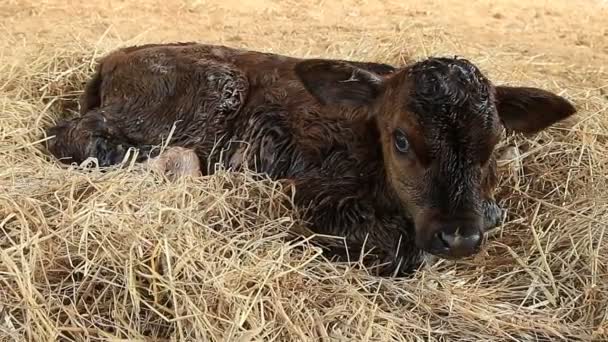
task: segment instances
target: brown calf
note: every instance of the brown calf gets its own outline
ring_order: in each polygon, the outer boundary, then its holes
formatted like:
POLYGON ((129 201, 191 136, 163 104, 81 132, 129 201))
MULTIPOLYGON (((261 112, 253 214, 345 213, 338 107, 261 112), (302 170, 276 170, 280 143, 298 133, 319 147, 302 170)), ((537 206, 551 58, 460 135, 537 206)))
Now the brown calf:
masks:
POLYGON ((484 231, 498 223, 501 213, 492 196, 496 182, 494 150, 503 127, 519 132, 535 133, 573 114, 576 109, 561 96, 536 88, 494 86, 469 60, 454 58, 430 58, 397 69, 384 64, 318 59, 303 59, 196 43, 154 44, 117 50, 102 59, 81 100, 81 117, 66 120, 49 129, 49 151, 66 162, 81 162, 89 157, 97 158, 102 167, 119 163, 129 147, 139 148, 144 161, 151 148, 164 142, 175 124, 170 145, 194 150, 203 173, 211 173, 218 162, 235 171, 245 166, 276 179, 289 179, 296 185, 295 203, 304 209, 312 231, 345 237, 351 257, 357 258, 364 248, 373 248, 375 260, 389 263, 385 271, 405 273, 418 266, 424 251, 445 258, 466 257, 478 251, 484 231))

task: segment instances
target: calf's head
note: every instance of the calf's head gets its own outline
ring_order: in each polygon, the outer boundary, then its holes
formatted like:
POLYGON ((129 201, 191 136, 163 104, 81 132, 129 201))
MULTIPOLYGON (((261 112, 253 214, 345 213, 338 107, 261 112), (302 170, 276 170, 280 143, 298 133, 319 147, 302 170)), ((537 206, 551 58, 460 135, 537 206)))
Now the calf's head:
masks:
POLYGON ((573 114, 576 110, 566 99, 548 91, 536 88, 496 86, 485 77, 475 65, 465 59, 451 58, 430 58, 402 68, 387 76, 380 76, 347 63, 322 60, 307 60, 297 65, 295 70, 307 90, 323 104, 337 106, 355 115, 354 120, 372 120, 378 129, 388 183, 414 221, 417 246, 430 253, 446 258, 459 258, 475 254, 480 246, 484 229, 488 225, 484 220, 484 205, 492 201, 492 193, 496 178, 494 151, 503 127, 516 132, 533 133, 540 131, 573 114))

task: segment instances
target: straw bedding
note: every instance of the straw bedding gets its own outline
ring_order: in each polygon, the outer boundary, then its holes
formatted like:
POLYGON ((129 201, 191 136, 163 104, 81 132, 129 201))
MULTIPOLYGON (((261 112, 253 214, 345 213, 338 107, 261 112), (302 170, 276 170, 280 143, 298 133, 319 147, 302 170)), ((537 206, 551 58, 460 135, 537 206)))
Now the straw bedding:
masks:
POLYGON ((260 1, 166 1, 78 3, 52 0, 42 2, 11 0, 1 4, 0 77, 0 337, 3 341, 102 340, 305 341, 471 341, 602 340, 608 338, 608 162, 608 35, 604 19, 608 13, 602 1, 587 1, 585 7, 561 0, 533 6, 506 0, 491 4, 475 0, 464 8, 458 1, 401 2, 347 1, 342 4, 260 1), (472 59, 498 83, 527 84, 561 92, 579 107, 577 118, 532 137, 512 136, 500 146, 515 158, 503 164, 498 198, 509 213, 503 225, 491 235, 479 256, 456 262, 434 261, 409 279, 375 278, 359 267, 324 260, 319 249, 305 240, 290 244, 287 236, 302 226, 282 185, 247 173, 224 173, 196 179, 168 180, 138 164, 102 171, 90 165, 63 167, 41 150, 42 130, 60 117, 75 114, 77 98, 98 57, 119 46, 148 42, 196 40, 305 56, 371 59, 398 64, 432 54, 457 54, 472 59))

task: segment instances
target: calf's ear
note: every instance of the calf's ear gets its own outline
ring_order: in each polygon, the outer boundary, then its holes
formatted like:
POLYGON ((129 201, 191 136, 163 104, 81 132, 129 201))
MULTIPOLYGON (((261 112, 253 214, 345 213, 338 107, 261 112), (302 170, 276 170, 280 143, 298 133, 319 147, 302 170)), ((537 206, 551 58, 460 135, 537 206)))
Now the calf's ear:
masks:
POLYGON ((298 63, 295 67, 295 72, 297 76, 302 82, 307 91, 311 93, 321 104, 334 104, 359 107, 369 105, 380 95, 383 87, 383 81, 381 77, 371 72, 356 67, 346 62, 316 59, 312 59, 298 63))
POLYGON ((529 133, 535 133, 543 130, 552 125, 573 115, 576 111, 575 107, 563 97, 548 91, 542 89, 527 87, 518 87, 496 86, 496 96, 498 113, 505 127, 516 132, 529 133))

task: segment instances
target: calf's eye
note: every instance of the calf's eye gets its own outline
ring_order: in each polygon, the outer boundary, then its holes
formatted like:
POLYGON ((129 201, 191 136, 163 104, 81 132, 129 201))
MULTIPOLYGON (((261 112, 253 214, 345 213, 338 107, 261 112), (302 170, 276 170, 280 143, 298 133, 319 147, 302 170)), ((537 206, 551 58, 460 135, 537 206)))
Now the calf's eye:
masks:
POLYGON ((408 151, 409 147, 409 143, 405 134, 402 130, 398 129, 394 131, 394 137, 395 147, 398 151, 402 153, 406 153, 408 151))

